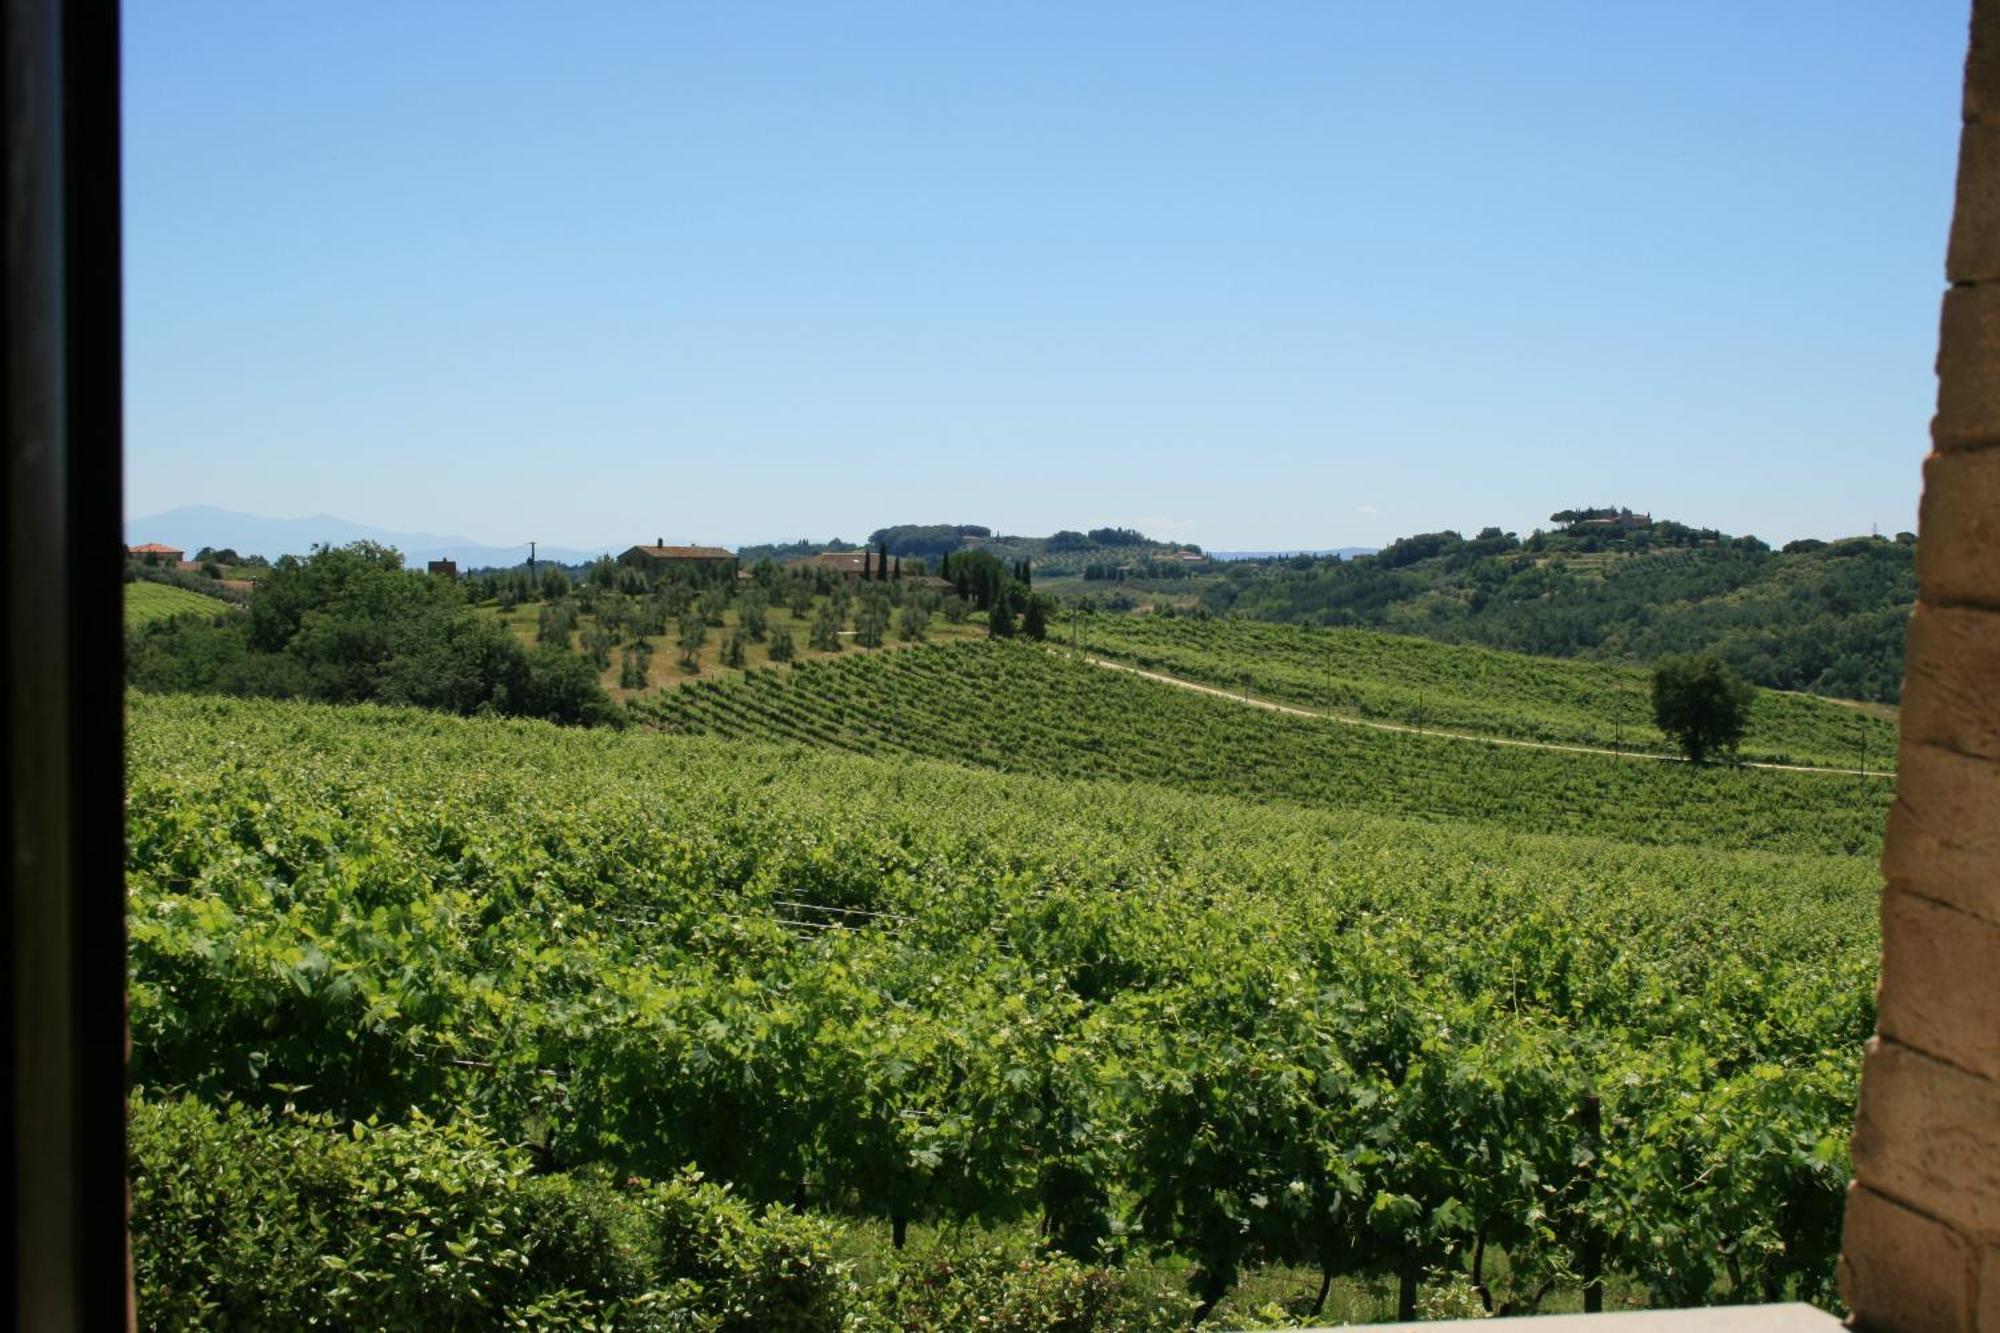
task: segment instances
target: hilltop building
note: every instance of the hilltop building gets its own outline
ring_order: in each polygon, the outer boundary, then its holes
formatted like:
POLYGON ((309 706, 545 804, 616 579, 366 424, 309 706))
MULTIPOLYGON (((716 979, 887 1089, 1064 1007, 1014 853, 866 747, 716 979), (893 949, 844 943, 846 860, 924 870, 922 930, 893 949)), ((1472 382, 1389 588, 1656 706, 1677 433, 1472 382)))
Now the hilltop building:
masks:
POLYGON ((666 545, 663 538, 651 546, 640 545, 629 548, 616 558, 619 564, 641 570, 649 575, 658 575, 674 569, 685 570, 727 572, 736 560, 731 552, 718 547, 695 545, 666 545))
POLYGON ((142 545, 126 547, 127 558, 139 560, 150 565, 158 565, 179 568, 185 561, 185 552, 181 549, 157 543, 150 543, 142 545))
POLYGON ((842 578, 849 582, 857 582, 863 577, 864 561, 872 578, 874 552, 866 550, 826 552, 801 558, 787 562, 787 567, 811 571, 822 571, 842 578))
MULTIPOLYGON (((883 577, 876 565, 883 559, 877 551, 863 549, 854 551, 826 552, 785 562, 787 568, 805 571, 823 571, 852 583, 864 580, 877 581, 883 577)), ((928 584, 921 581, 928 576, 919 575, 925 564, 921 559, 890 556, 888 560, 888 579, 925 586, 950 587, 944 580, 931 578, 928 584)))
POLYGON ((428 561, 428 573, 434 576, 442 576, 455 581, 458 577, 458 569, 454 560, 446 559, 440 559, 428 561))
POLYGON ((1551 516, 1552 520, 1563 525, 1569 531, 1609 531, 1630 532, 1652 527, 1651 513, 1636 513, 1628 508, 1607 508, 1560 511, 1551 516))

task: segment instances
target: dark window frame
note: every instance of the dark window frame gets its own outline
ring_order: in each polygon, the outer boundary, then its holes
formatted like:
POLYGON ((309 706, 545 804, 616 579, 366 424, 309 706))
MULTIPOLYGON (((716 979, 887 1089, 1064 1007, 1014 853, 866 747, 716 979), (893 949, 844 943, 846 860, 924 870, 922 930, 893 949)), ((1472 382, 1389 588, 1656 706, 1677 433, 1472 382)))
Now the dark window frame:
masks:
POLYGON ((10 1292, 14 1326, 34 1329, 125 1328, 132 1324, 125 1168, 126 1061, 123 782, 122 470, 122 312, 119 4, 114 0, 8 0, 5 11, 5 86, 7 138, 6 310, 8 459, 1 502, 6 509, 6 792, 10 814, 7 911, 0 913, 7 1079, 0 1110, 7 1150, 6 1188, 10 1236, 0 1288, 10 1292))

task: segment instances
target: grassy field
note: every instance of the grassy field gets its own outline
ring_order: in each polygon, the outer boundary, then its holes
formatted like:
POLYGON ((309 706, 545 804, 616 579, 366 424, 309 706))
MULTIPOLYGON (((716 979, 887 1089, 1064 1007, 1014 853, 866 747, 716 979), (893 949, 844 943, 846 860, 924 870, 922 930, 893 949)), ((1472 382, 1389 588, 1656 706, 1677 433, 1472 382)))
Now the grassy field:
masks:
POLYGON ((180 615, 213 615, 229 609, 229 603, 176 586, 140 580, 126 583, 124 597, 125 626, 128 630, 180 615))
MULTIPOLYGON (((1648 672, 1615 664, 1536 657, 1364 630, 1311 628, 1236 620, 1094 615, 1079 618, 1078 638, 1088 653, 1257 697, 1330 712, 1459 732, 1662 753, 1675 751, 1652 723, 1648 672)), ((1747 759, 1853 768, 1864 762, 1881 769, 1893 761, 1896 739, 1894 709, 1760 690, 1741 753, 1747 759)))
MULTIPOLYGON (((892 1216, 953 1268, 983 1227, 1026 1256, 1036 1233, 1100 1235, 1118 1262, 1095 1280, 1164 1305, 1190 1275, 1223 1287, 1215 1328, 1306 1321, 1321 1254, 1346 1265, 1326 1310, 1362 1318, 1391 1314, 1399 1273, 1429 1309, 1467 1308, 1475 1251, 1499 1300, 1551 1287, 1544 1309, 1575 1308, 1578 1246, 1602 1244, 1616 1305, 1828 1295, 1860 1046, 1873 1023, 1880 790, 1844 780, 1514 751, 1285 719, 1010 645, 878 653, 657 695, 715 738, 582 730, 375 708, 139 695, 128 700, 133 1077, 147 1088, 401 1126, 460 1119, 535 1153, 536 1200, 574 1183, 608 1217, 610 1179, 634 1194, 691 1162, 750 1201, 799 1203, 857 1265, 920 1275, 900 1298, 865 1281, 843 1326, 887 1332, 943 1271, 883 1250, 892 1216), (1601 1129, 1578 1120, 1584 1096, 1602 1096, 1601 1129)), ((141 1292, 185 1292, 240 1252, 243 1299, 346 1300, 405 1281, 432 1323, 499 1327, 491 1282, 426 1294, 417 1262, 349 1276, 317 1254, 215 1233, 215 1190, 172 1192, 172 1144, 161 1141, 134 1183, 141 1292)), ((382 1170, 375 1205, 398 1218, 481 1194, 428 1192, 428 1158, 382 1170)), ((613 1299, 525 1239, 517 1210, 477 1234, 524 1247, 520 1270, 613 1299)), ((269 1185, 277 1198, 318 1187, 304 1160, 269 1185)), ((1162 1327, 1108 1318, 1077 1329, 1162 1327)))

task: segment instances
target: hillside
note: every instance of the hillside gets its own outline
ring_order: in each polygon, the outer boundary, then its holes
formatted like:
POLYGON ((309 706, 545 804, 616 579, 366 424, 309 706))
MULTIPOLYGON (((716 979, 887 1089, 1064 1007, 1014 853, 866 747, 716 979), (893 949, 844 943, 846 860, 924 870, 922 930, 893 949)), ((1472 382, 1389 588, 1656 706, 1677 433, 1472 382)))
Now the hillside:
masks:
POLYGON ((1232 564, 1224 574, 1177 582, 1142 582, 1097 590, 1101 600, 1124 605, 1143 598, 1263 621, 1369 628, 1546 656, 1647 664, 1673 652, 1713 651, 1759 686, 1892 703, 1901 689, 1903 632, 1915 595, 1914 544, 1869 538, 1796 543, 1776 552, 1760 541, 1655 524, 1657 536, 1539 533, 1524 541, 1491 529, 1470 540, 1453 533, 1424 534, 1395 542, 1378 554, 1347 560, 1298 559, 1232 564))
MULTIPOLYGON (((1183 1281, 1227 1328, 1251 1324, 1260 1299, 1344 1319, 1382 1318, 1426 1291, 1574 1310, 1577 1255, 1600 1248, 1616 1301, 1672 1304, 1829 1290, 1859 1045, 1872 1026, 1876 884, 1865 837, 1851 854, 1720 850, 1695 825, 1706 810, 1740 843, 1837 846, 1853 787, 1781 774, 1699 774, 1664 765, 1480 751, 1364 753, 1314 795, 1366 808, 1419 768, 1454 820, 1412 819, 1160 786, 1181 768, 1088 703, 1109 688, 1123 717, 1162 709, 1219 775, 1251 714, 1024 650, 925 649, 673 693, 747 708, 736 736, 764 731, 751 700, 847 679, 848 744, 873 743, 882 757, 364 707, 142 696, 129 699, 134 1241, 142 1295, 195 1323, 222 1311, 497 1326, 552 1301, 621 1325, 648 1311, 694 1326, 738 1307, 811 1311, 815 1327, 961 1327, 952 1310, 1042 1310, 1067 1290, 1097 1292, 1071 1316, 1023 1315, 1017 1326, 1151 1331, 1184 1325, 1183 1281), (392 1258, 418 1233, 508 1254, 504 1280, 440 1287, 392 1258), (995 772, 916 758, 877 709, 916 703, 995 772), (1039 778, 1095 744, 1139 762, 1140 783, 1039 778), (1685 845, 1648 847, 1592 835, 1676 818, 1685 845), (1780 823, 1728 822, 1702 795, 1753 806, 1780 792, 1780 823), (700 1193, 676 1173, 690 1162, 742 1203, 700 1193), (256 1245, 177 1243, 255 1227, 256 1245), (331 1180, 367 1191, 350 1221, 331 1180), (864 1246, 877 1257, 858 1273, 835 1260, 864 1246), (1601 1129, 1579 1119, 1584 1097, 1602 1097, 1601 1129), (1081 1269, 1060 1251, 1122 1260, 1081 1269)), ((1338 765, 1354 728, 1289 756, 1338 765)))
MULTIPOLYGON (((1402 635, 1193 617, 1089 615, 1078 621, 1077 637, 1088 654, 1316 710, 1458 732, 1667 754, 1678 751, 1652 724, 1649 672, 1610 663, 1542 658, 1402 635)), ((1881 770, 1893 765, 1897 735, 1894 717, 1807 696, 1764 690, 1758 694, 1741 754, 1747 760, 1852 768, 1864 763, 1881 770)))
POLYGON ((665 730, 733 738, 793 740, 882 756, 916 755, 1044 776, 1132 781, 1236 797, 1645 842, 1864 854, 1877 845, 1889 795, 1887 783, 1833 775, 1716 769, 1462 742, 1275 714, 1072 661, 1031 645, 983 642, 947 648, 928 648, 698 684, 632 703, 635 715, 665 730))
POLYGON ((131 581, 124 584, 124 618, 127 631, 161 621, 184 615, 210 616, 231 609, 227 602, 180 587, 152 581, 131 581))

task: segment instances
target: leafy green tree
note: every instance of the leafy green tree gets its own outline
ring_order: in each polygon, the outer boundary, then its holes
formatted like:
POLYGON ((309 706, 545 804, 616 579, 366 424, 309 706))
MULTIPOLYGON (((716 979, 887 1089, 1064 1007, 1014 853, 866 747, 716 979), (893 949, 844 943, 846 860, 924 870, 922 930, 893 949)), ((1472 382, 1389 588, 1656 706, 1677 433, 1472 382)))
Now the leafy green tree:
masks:
POLYGON ((771 661, 780 663, 793 661, 795 655, 794 637, 790 628, 785 626, 778 626, 771 631, 768 647, 768 656, 771 661))
POLYGON ((1699 765, 1714 756, 1732 754, 1744 735, 1756 691, 1713 654, 1692 654, 1666 658, 1657 665, 1652 680, 1651 697, 1656 725, 1678 744, 1691 763, 1699 765))
POLYGON ((678 645, 680 649, 680 663, 682 670, 690 674, 698 673, 700 669, 699 654, 706 641, 708 622, 699 610, 691 609, 682 615, 679 624, 678 645))
POLYGON ((927 608, 917 601, 910 601, 903 606, 898 619, 898 636, 906 642, 920 643, 925 640, 930 614, 927 608))
POLYGON ((768 598, 762 587, 754 586, 744 591, 739 604, 739 623, 753 642, 764 642, 768 631, 768 598))
POLYGON ((577 607, 573 601, 565 600, 545 605, 539 611, 537 621, 537 643, 552 643, 567 648, 577 621, 577 607))
POLYGON ((857 642, 863 647, 880 648, 890 620, 887 598, 878 592, 872 592, 862 599, 854 619, 857 642))
POLYGON ((639 638, 626 645, 621 655, 620 686, 626 689, 644 689, 649 681, 652 646, 645 638, 639 638))
POLYGON ((1020 628, 1022 636, 1038 642, 1046 640, 1051 613, 1054 608, 1051 598, 1038 594, 1027 597, 1020 628))
POLYGON ((743 626, 739 625, 730 630, 723 640, 722 661, 726 667, 737 669, 745 668, 750 637, 743 626))
POLYGON ((822 604, 814 617, 809 638, 809 646, 818 652, 837 652, 841 650, 840 634, 841 618, 831 602, 822 604))
POLYGON ((571 585, 568 577, 560 567, 551 566, 541 575, 540 586, 541 599, 545 602, 556 602, 568 595, 571 585))
POLYGON ((988 610, 988 628, 989 638, 1012 638, 1016 632, 1014 613, 1008 599, 1003 597, 995 600, 988 610))
POLYGON ((608 556, 602 556, 591 564, 588 574, 588 581, 592 587, 611 590, 618 586, 620 566, 608 556))
POLYGON ((612 648, 616 645, 613 636, 601 620, 595 620, 583 630, 578 639, 584 655, 594 667, 601 671, 609 667, 612 648))

